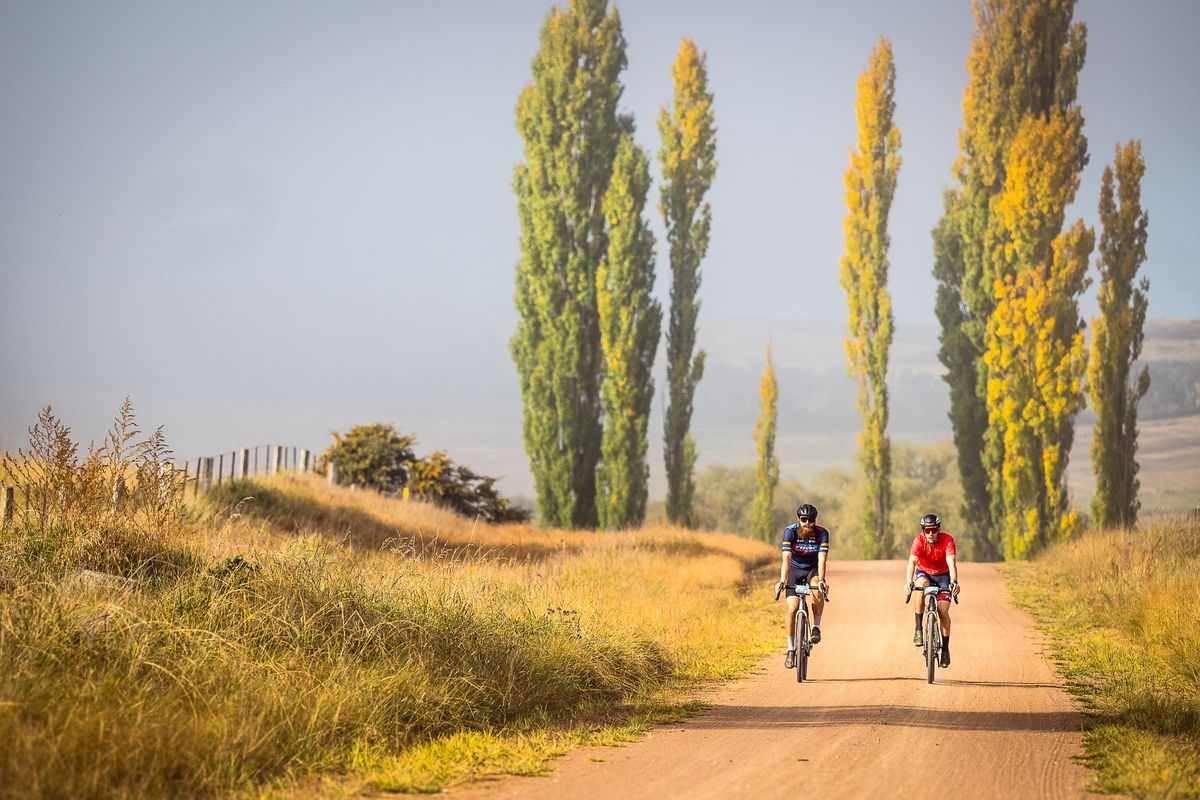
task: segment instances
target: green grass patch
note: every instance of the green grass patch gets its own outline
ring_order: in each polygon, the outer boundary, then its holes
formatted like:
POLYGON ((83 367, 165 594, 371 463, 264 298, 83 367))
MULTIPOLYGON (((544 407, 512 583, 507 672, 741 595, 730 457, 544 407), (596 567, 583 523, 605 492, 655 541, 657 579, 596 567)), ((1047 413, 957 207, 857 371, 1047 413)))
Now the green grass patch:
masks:
POLYGON ((1013 580, 1015 603, 1032 613, 1049 636, 1059 672, 1089 713, 1084 744, 1088 763, 1097 771, 1096 789, 1146 798, 1200 798, 1200 619, 1194 601, 1200 590, 1200 521, 1193 517, 1155 517, 1145 521, 1137 531, 1094 532, 1048 549, 1033 562, 1005 566, 1013 580))

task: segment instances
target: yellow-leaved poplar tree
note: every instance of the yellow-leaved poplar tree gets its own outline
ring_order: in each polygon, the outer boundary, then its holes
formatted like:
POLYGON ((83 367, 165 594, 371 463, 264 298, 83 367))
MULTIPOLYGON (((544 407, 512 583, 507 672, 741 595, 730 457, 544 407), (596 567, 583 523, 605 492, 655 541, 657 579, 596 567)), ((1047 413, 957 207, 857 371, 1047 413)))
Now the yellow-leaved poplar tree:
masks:
POLYGON ((848 371, 857 383, 857 404, 863 423, 858 439, 864 489, 861 516, 864 534, 860 550, 865 558, 882 558, 890 556, 891 539, 888 524, 891 496, 891 465, 890 442, 886 432, 888 417, 888 396, 886 381, 889 352, 893 337, 893 316, 888 285, 888 218, 900 168, 900 131, 893 121, 895 69, 890 41, 883 37, 870 55, 869 68, 860 76, 857 87, 856 115, 858 124, 858 145, 850 154, 850 164, 844 176, 847 210, 844 226, 846 251, 840 266, 840 280, 848 298, 850 336, 845 341, 848 371))
POLYGON ((1078 298, 1088 284, 1087 265, 1094 242, 1093 232, 1079 222, 1061 234, 1066 208, 1078 190, 1082 131, 1081 114, 1056 114, 1027 117, 1015 135, 1006 166, 1005 190, 994 198, 987 240, 997 273, 993 283, 994 309, 987 324, 984 358, 988 420, 983 461, 989 476, 992 523, 1000 535, 1004 558, 1024 558, 1046 542, 1069 537, 1078 525, 1077 514, 1069 508, 1064 475, 1074 434, 1074 418, 1084 405, 1083 380, 1086 364, 1078 298))
POLYGON ((695 350, 699 307, 700 264, 708 249, 712 207, 703 199, 714 178, 717 166, 715 157, 716 135, 712 95, 707 86, 706 57, 689 38, 683 39, 671 69, 675 94, 671 108, 662 108, 657 122, 662 144, 659 154, 662 172, 660 208, 665 221, 671 271, 670 304, 666 345, 667 405, 664 416, 664 463, 667 481, 666 512, 670 521, 689 527, 693 521, 694 469, 698 451, 690 430, 695 390, 703 374, 705 352, 695 350))
POLYGON ((755 426, 754 435, 757 451, 756 478, 756 491, 752 509, 752 534, 754 538, 770 543, 776 538, 773 520, 774 494, 779 478, 779 462, 775 450, 778 390, 770 349, 768 345, 764 370, 760 383, 760 414, 755 426))
MULTIPOLYGON (((1016 133, 1027 117, 1078 113, 1077 86, 1086 51, 1086 27, 1073 19, 1075 0, 975 0, 972 5, 976 30, 967 64, 967 84, 963 96, 958 156, 952 168, 954 183, 944 194, 945 213, 933 231, 935 278, 938 282, 935 309, 941 326, 939 358, 946 368, 945 378, 950 392, 952 426, 963 493, 961 533, 970 539, 977 558, 994 561, 1002 556, 1001 536, 992 526, 990 469, 982 460, 989 413, 983 357, 988 322, 995 304, 996 251, 988 241, 998 222, 992 217, 996 196, 1005 191, 1008 156, 1016 133)), ((1079 156, 1086 159, 1086 141, 1078 136, 1079 156)))

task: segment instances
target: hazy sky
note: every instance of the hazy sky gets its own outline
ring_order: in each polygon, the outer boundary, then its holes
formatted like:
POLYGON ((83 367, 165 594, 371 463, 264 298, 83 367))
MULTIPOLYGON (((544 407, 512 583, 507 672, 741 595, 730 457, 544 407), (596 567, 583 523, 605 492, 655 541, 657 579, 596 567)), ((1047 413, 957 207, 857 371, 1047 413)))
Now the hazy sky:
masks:
MULTIPOLYGON (((521 448, 517 384, 506 344, 517 321, 511 298, 519 227, 509 182, 523 151, 512 118, 550 0, 490 2, 3 2, 0 15, 0 448, 16 449, 40 407, 51 402, 82 439, 98 438, 123 397, 131 394, 145 425, 161 425, 183 459, 266 442, 325 448, 331 430, 384 420, 481 471, 494 472, 521 448)), ((846 300, 836 278, 845 210, 842 176, 855 135, 854 86, 880 34, 894 43, 903 164, 891 218, 891 285, 899 327, 934 326, 930 236, 955 154, 973 23, 968 2, 727 3, 633 0, 620 5, 628 56, 623 107, 634 114, 639 144, 657 153, 657 110, 671 99, 670 64, 684 35, 706 51, 719 133, 712 244, 703 266, 701 344, 707 318, 768 331, 796 324, 843 330, 846 300)), ((1200 52, 1200 2, 1080 0, 1076 16, 1088 25, 1088 55, 1079 90, 1091 155, 1073 213, 1095 225, 1100 175, 1118 142, 1140 137, 1147 165, 1142 200, 1150 215, 1150 315, 1157 317, 1200 317, 1200 254, 1196 242, 1200 52)), ((659 239, 659 295, 666 297, 662 220, 652 212, 659 239)), ((500 487, 525 491, 529 476, 506 474, 500 487)), ((660 473, 661 445, 654 439, 652 469, 660 473)))

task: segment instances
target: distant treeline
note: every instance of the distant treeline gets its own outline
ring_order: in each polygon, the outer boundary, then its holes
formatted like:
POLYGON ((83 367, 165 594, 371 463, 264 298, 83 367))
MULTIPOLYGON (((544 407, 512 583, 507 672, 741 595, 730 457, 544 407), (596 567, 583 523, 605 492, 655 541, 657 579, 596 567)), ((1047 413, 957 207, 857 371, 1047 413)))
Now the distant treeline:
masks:
POLYGON ((1150 387, 1139 407, 1139 415, 1144 419, 1163 419, 1200 413, 1200 361, 1162 361, 1148 363, 1151 379, 1150 387))

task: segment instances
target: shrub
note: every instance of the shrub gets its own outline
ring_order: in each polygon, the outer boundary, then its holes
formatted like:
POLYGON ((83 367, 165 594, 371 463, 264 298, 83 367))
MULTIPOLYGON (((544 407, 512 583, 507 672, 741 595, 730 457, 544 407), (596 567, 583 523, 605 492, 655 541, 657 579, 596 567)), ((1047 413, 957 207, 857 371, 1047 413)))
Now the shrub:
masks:
POLYGON ((412 449, 415 437, 400 435, 392 425, 378 423, 354 427, 343 435, 335 434, 335 444, 323 455, 326 462, 335 464, 339 483, 368 487, 386 494, 405 493, 443 506, 465 516, 481 518, 494 523, 523 522, 529 519, 529 512, 514 506, 494 489, 496 478, 478 474, 466 466, 456 464, 441 450, 424 459, 417 458, 412 449))
POLYGON ((375 423, 353 427, 344 434, 333 433, 335 442, 324 454, 325 461, 335 466, 339 483, 367 487, 385 493, 399 492, 408 483, 410 464, 416 459, 412 447, 415 443, 415 437, 400 435, 392 424, 375 423))

